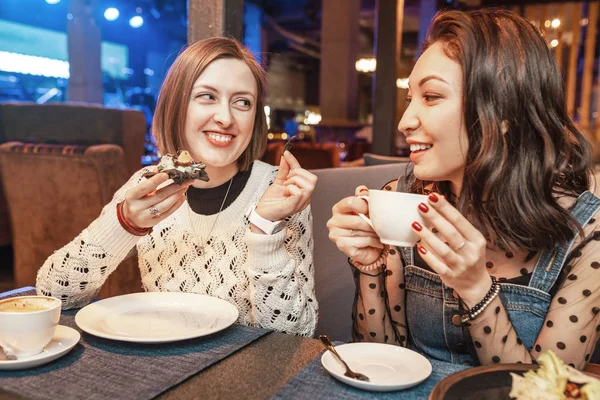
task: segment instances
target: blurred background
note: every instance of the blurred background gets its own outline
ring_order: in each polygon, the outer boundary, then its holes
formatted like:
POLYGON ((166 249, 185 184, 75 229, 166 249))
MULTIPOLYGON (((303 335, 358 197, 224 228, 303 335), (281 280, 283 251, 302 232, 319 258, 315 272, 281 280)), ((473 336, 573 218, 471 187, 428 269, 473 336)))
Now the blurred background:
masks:
MULTIPOLYGON (((43 144, 95 145, 109 142, 122 147, 126 164, 131 169, 158 162, 159 155, 151 135, 151 123, 159 90, 172 61, 187 44, 210 36, 231 35, 243 42, 268 71, 269 85, 265 111, 269 122, 269 146, 263 161, 277 164, 284 141, 295 135, 300 139, 295 147, 304 168, 334 168, 402 160, 408 153, 403 137, 395 129, 406 105, 407 80, 433 15, 440 9, 471 10, 488 7, 506 7, 526 17, 543 32, 563 74, 569 112, 594 143, 596 155, 600 138, 599 105, 600 83, 598 77, 600 58, 598 19, 600 1, 379 0, 0 0, 0 144, 13 140, 43 144)), ((16 197, 11 197, 5 181, 3 198, 0 181, 0 289, 16 284, 12 264, 19 231, 15 233, 16 197)))

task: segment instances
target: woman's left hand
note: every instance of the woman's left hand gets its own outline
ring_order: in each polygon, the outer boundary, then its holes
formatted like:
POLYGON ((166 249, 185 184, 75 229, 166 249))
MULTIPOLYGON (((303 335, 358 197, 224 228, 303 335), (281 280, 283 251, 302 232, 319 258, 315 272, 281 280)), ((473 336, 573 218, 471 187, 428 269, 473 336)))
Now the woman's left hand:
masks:
POLYGON ((441 195, 433 193, 428 196, 428 202, 419 204, 418 210, 428 226, 436 228, 442 238, 435 235, 431 230, 415 221, 411 227, 421 239, 416 247, 425 262, 438 274, 445 285, 454 289, 461 298, 470 308, 482 300, 491 287, 491 279, 485 267, 487 242, 484 236, 453 206, 441 195))
POLYGON ((261 198, 256 208, 256 212, 262 217, 270 221, 276 221, 281 220, 305 209, 310 202, 317 180, 317 176, 302 168, 296 158, 287 150, 282 156, 278 173, 273 183, 265 192, 261 198))

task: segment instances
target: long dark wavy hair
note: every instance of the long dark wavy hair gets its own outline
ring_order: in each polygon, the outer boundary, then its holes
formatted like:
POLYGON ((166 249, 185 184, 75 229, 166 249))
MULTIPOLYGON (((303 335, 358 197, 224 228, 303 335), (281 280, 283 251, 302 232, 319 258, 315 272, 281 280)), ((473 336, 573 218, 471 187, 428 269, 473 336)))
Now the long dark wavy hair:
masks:
POLYGON ((415 181, 413 191, 419 191, 428 186, 452 199, 455 205, 484 235, 493 246, 505 250, 516 247, 534 253, 550 245, 571 240, 576 232, 582 232, 581 227, 568 211, 559 205, 555 198, 559 195, 577 196, 589 188, 592 174, 592 149, 585 137, 576 127, 566 111, 563 81, 554 57, 540 31, 527 20, 510 11, 494 9, 469 12, 450 11, 438 13, 430 26, 424 48, 440 42, 446 55, 461 65, 463 74, 463 109, 469 144, 461 193, 453 197, 449 182, 429 182, 415 181))

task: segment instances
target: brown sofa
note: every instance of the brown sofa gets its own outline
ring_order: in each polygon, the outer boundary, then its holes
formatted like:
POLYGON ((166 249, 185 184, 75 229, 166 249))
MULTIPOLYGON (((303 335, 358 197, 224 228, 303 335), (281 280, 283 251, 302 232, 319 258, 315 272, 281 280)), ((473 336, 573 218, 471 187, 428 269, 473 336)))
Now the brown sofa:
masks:
MULTIPOLYGON (((0 177, 4 188, 12 225, 13 237, 15 287, 35 285, 37 271, 50 254, 72 240, 100 214, 101 210, 112 198, 117 189, 125 183, 129 175, 125 165, 122 149, 116 145, 73 146, 69 145, 35 145, 16 142, 0 144, 0 177)), ((141 291, 141 282, 136 257, 130 257, 111 275, 100 293, 100 297, 105 297, 141 291)))
MULTIPOLYGON (((15 141, 34 143, 57 144, 67 144, 87 146, 99 144, 116 144, 124 149, 126 170, 129 175, 141 168, 141 158, 144 153, 144 145, 147 126, 144 115, 141 111, 112 109, 81 103, 51 103, 42 105, 31 102, 6 102, 0 104, 0 143, 15 141)), ((0 246, 9 245, 12 241, 8 215, 1 182, 0 183, 0 246)))

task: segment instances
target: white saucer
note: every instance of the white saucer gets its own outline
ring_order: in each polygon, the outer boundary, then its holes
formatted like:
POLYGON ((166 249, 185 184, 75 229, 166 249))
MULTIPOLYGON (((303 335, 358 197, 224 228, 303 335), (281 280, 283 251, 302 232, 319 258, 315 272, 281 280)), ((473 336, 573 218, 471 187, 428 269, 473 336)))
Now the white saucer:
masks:
POLYGON ((57 359, 70 351, 80 340, 80 333, 75 329, 62 325, 58 325, 52 339, 42 352, 33 356, 20 358, 16 360, 6 360, 0 361, 0 370, 19 370, 31 368, 43 365, 57 359))
POLYGON ((79 328, 88 333, 96 336, 114 340, 142 343, 166 343, 209 335, 227 328, 237 320, 239 314, 237 308, 229 302, 212 296, 189 293, 161 292, 142 292, 112 297, 95 302, 81 309, 75 316, 75 321, 79 328))
POLYGON ((429 361, 422 355, 414 351, 394 345, 375 343, 351 343, 334 346, 337 351, 353 371, 362 373, 370 378, 370 382, 361 381, 344 376, 345 368, 330 351, 326 351, 321 358, 322 366, 337 379, 349 385, 365 390, 385 392, 405 389, 418 384, 426 379, 432 373, 432 367, 429 361))

